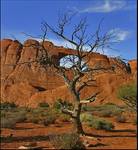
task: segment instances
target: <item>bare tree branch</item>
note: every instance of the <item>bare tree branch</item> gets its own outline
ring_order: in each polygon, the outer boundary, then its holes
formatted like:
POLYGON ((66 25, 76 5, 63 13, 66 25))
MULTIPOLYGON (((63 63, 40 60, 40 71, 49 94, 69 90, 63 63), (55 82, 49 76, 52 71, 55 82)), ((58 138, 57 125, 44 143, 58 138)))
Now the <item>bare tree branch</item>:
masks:
MULTIPOLYGON (((114 42, 115 35, 112 33, 106 32, 106 33, 102 35, 100 34, 101 30, 101 23, 102 21, 99 23, 98 28, 95 33, 95 34, 88 37, 87 31, 87 27, 88 27, 86 18, 81 19, 72 29, 72 30, 69 35, 66 35, 67 26, 70 24, 74 16, 74 14, 66 13, 59 17, 58 23, 56 27, 52 27, 50 24, 45 21, 42 22, 42 27, 41 29, 43 33, 41 37, 42 42, 37 45, 35 44, 30 46, 37 48, 38 52, 38 54, 37 59, 31 62, 28 62, 29 64, 35 62, 39 63, 42 66, 46 69, 50 67, 56 74, 63 78, 64 81, 71 93, 73 97, 74 103, 74 108, 75 109, 71 110, 68 109, 63 106, 61 108, 62 112, 69 115, 73 118, 75 123, 77 127, 77 132, 80 133, 84 133, 82 127, 82 125, 80 119, 81 108, 82 104, 90 103, 91 102, 95 101, 95 100, 97 96, 100 92, 96 92, 96 93, 88 97, 84 100, 81 100, 80 95, 82 90, 86 87, 92 86, 96 86, 96 83, 94 77, 93 79, 93 74, 98 73, 110 71, 114 71, 112 66, 107 67, 99 66, 93 67, 89 66, 89 62, 91 59, 90 55, 92 55, 94 51, 96 51, 101 48, 104 52, 104 48, 111 47, 111 46, 115 41, 114 42), (45 45, 45 41, 47 37, 47 32, 51 32, 53 33, 58 37, 65 41, 70 43, 73 47, 74 50, 76 50, 76 54, 73 55, 75 56, 66 57, 63 61, 63 66, 61 66, 55 62, 51 55, 49 50, 47 49, 45 45), (71 66, 67 68, 65 66, 70 63, 71 66)), ((22 63, 26 65, 27 62, 22 63)))
POLYGON ((66 114, 71 116, 72 117, 74 112, 66 108, 63 108, 62 106, 61 111, 66 114))
POLYGON ((90 96, 91 97, 84 99, 86 100, 81 100, 80 103, 83 104, 94 102, 96 100, 96 96, 101 92, 98 92, 94 94, 90 96))

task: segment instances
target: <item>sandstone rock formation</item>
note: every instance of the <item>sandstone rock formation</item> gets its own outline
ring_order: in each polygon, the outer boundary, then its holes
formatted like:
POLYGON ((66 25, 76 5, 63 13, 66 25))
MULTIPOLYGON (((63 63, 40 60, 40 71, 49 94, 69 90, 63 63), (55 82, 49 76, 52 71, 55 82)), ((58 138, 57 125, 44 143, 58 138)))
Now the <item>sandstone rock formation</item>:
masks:
POLYGON ((136 60, 131 60, 127 63, 129 63, 131 67, 132 73, 135 73, 137 70, 137 64, 136 60))
MULTIPOLYGON (((36 59, 38 55, 38 50, 32 46, 33 44, 37 45, 42 44, 37 41, 30 39, 25 41, 22 45, 18 40, 4 39, 1 42, 1 56, 0 54, 1 60, 1 101, 12 101, 22 106, 37 106, 38 103, 44 101, 51 103, 57 99, 60 98, 67 100, 72 100, 71 95, 65 85, 63 80, 58 76, 54 74, 53 69, 48 68, 47 71, 38 64, 34 62, 30 64, 24 62, 32 61, 36 59)), ((116 73, 104 73, 95 76, 97 80, 97 87, 91 87, 84 90, 81 94, 82 98, 86 98, 91 93, 99 90, 103 92, 98 96, 96 103, 100 103, 111 102, 117 103, 121 102, 116 98, 115 91, 119 84, 128 81, 128 82, 132 79, 131 75, 127 74, 125 68, 122 64, 117 64, 120 65, 116 67, 115 70, 116 73)), ((45 41, 44 45, 48 50, 52 57, 55 63, 60 64, 60 59, 68 55, 74 55, 77 53, 71 49, 66 49, 63 47, 56 46, 51 42, 45 41)), ((98 53, 94 53, 89 56, 91 60, 89 63, 90 66, 100 65, 98 66, 110 66, 117 63, 113 58, 109 58, 106 56, 98 53)), ((129 62, 132 70, 132 72, 136 72, 136 61, 134 60, 129 62)))
POLYGON ((136 60, 132 60, 128 62, 130 64, 132 75, 135 80, 137 80, 137 61, 136 60))

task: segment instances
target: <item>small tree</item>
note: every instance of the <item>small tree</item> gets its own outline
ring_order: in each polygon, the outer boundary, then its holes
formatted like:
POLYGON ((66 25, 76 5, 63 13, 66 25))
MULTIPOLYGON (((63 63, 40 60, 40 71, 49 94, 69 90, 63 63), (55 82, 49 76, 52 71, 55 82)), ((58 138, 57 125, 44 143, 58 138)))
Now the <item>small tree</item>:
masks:
POLYGON ((118 97, 124 101, 127 105, 128 107, 129 105, 129 109, 130 108, 134 111, 138 110, 137 109, 137 87, 136 83, 130 83, 132 84, 127 84, 119 87, 118 92, 118 97))

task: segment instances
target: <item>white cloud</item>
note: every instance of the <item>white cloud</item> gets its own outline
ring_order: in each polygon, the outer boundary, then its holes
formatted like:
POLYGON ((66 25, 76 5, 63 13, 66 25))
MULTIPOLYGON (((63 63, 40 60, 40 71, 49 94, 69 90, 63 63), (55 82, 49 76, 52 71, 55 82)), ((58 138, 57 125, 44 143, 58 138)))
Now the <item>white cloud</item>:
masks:
POLYGON ((121 28, 116 28, 111 30, 108 32, 112 34, 113 33, 115 37, 115 40, 122 41, 123 41, 129 38, 131 33, 130 31, 119 29, 121 28))
POLYGON ((99 1, 91 6, 88 7, 81 10, 80 10, 76 8, 73 8, 80 13, 95 13, 93 12, 98 13, 107 13, 119 10, 129 10, 135 7, 134 5, 130 4, 129 4, 124 0, 102 0, 104 1, 99 1))

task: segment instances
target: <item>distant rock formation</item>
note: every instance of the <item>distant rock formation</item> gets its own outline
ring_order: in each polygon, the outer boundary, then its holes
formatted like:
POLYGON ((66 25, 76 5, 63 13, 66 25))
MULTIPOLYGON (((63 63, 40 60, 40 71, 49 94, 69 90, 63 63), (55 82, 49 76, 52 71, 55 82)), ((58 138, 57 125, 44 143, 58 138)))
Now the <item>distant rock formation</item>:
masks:
MULTIPOLYGON (((34 48, 31 44, 37 45, 42 44, 35 40, 30 39, 26 40, 23 45, 18 40, 4 39, 1 42, 1 56, 0 54, 1 60, 1 101, 12 101, 21 106, 37 106, 38 103, 42 101, 46 101, 49 103, 53 103, 56 99, 61 98, 68 100, 72 100, 71 94, 68 91, 65 85, 63 80, 58 76, 54 74, 53 70, 49 68, 45 71, 40 65, 35 62, 30 64, 20 64, 22 63, 35 60, 38 55, 38 49, 34 48)), ((85 89, 82 93, 82 98, 84 98, 88 95, 95 91, 99 90, 104 91, 99 95, 98 103, 102 103, 104 102, 111 101, 115 102, 116 99, 114 94, 111 95, 111 93, 115 93, 115 90, 118 85, 124 82, 129 81, 132 77, 126 73, 125 67, 120 63, 117 64, 119 65, 115 67, 115 74, 108 73, 104 73, 96 76, 97 80, 97 87, 92 87, 85 89)), ((60 59, 68 55, 75 55, 76 51, 71 49, 67 49, 63 47, 56 46, 51 42, 45 41, 44 45, 48 50, 51 56, 56 64, 60 64, 60 59)), ((106 55, 102 55, 98 53, 93 53, 89 56, 90 60, 89 65, 93 66, 97 65, 107 67, 116 64, 116 60, 112 58, 108 58, 106 55)), ((137 67, 136 64, 136 59, 129 62, 132 70, 132 73, 136 72, 137 67)), ((119 100, 116 101, 119 102, 119 100)))
POLYGON ((127 63, 129 63, 131 67, 132 73, 135 73, 137 70, 137 61, 135 60, 131 60, 127 63))

